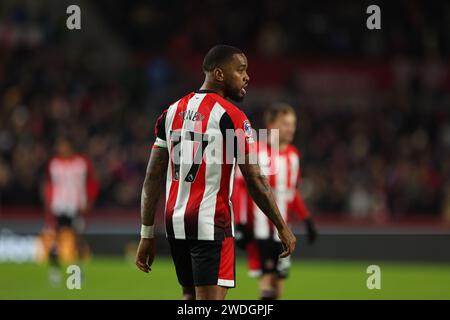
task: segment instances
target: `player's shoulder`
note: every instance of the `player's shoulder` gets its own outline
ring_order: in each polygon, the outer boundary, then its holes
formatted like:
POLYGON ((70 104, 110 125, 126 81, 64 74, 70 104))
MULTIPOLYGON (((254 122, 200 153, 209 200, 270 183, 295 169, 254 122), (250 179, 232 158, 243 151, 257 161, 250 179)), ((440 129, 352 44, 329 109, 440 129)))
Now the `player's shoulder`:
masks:
POLYGON ((169 105, 161 114, 161 116, 162 116, 172 110, 177 108, 180 103, 185 100, 189 99, 192 95, 192 93, 189 93, 175 101, 174 101, 171 103, 169 105))
POLYGON ((238 120, 246 119, 247 118, 244 112, 230 101, 224 98, 217 94, 213 93, 209 93, 208 96, 215 100, 225 111, 230 117, 233 121, 238 120))
POLYGON ((183 101, 185 101, 189 99, 193 94, 194 93, 189 93, 175 101, 171 102, 159 115, 156 120, 156 124, 155 127, 162 126, 165 121, 168 114, 172 114, 175 112, 179 105, 183 101))
POLYGON ((162 113, 163 114, 164 114, 171 111, 172 110, 177 108, 180 104, 181 103, 187 103, 195 94, 195 92, 189 92, 177 100, 176 101, 172 101, 168 106, 162 113))

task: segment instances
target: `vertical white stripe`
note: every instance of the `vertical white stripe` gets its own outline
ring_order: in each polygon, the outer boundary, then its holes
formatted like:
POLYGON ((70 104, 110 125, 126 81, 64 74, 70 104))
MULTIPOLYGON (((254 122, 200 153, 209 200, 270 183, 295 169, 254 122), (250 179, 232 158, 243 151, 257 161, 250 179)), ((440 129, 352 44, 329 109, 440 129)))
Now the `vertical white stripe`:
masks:
POLYGON ((269 221, 268 219, 255 203, 253 201, 252 206, 253 204, 254 220, 254 234, 256 239, 268 239, 270 235, 269 221))
POLYGON ((291 196, 291 191, 288 187, 288 166, 287 155, 279 156, 280 160, 280 168, 279 173, 277 176, 277 185, 279 192, 280 209, 283 219, 287 220, 287 204, 289 200, 290 202, 291 196))
POLYGON ((220 188, 220 184, 222 172, 223 152, 223 138, 220 129, 220 120, 225 111, 217 102, 211 110, 206 132, 210 137, 214 136, 214 146, 210 144, 205 152, 206 169, 205 167, 205 188, 203 198, 199 207, 198 222, 198 240, 214 240, 214 218, 216 211, 216 202, 217 194, 220 188), (214 155, 211 153, 212 149, 214 149, 214 155))
MULTIPOLYGON (((290 198, 289 190, 287 185, 288 179, 288 175, 287 160, 286 155, 279 155, 277 158, 278 173, 276 176, 276 185, 275 192, 277 204, 281 214, 282 218, 286 221, 287 217, 287 205, 290 198)), ((276 231, 273 236, 274 240, 279 241, 279 237, 276 231)))
MULTIPOLYGON (((180 169, 178 189, 177 198, 172 219, 173 223, 174 233, 176 239, 186 239, 185 230, 184 219, 186 208, 190 193, 191 183, 185 182, 184 180, 193 163, 193 156, 192 151, 194 142, 192 141, 184 140, 184 135, 186 131, 190 131, 194 132, 196 122, 188 120, 183 122, 181 133, 181 150, 180 169)), ((202 94, 196 94, 189 100, 186 111, 192 111, 193 113, 197 112, 200 105, 206 95, 202 94)))
POLYGON ((235 232, 234 223, 235 225, 234 216, 234 212, 232 203, 231 198, 233 192, 234 182, 233 178, 234 176, 236 162, 234 159, 233 165, 230 176, 229 192, 228 199, 230 209, 231 219, 232 235, 234 238, 235 232))
POLYGON ((299 167, 300 163, 299 162, 299 158, 297 154, 293 152, 289 154, 289 156, 291 167, 291 177, 289 177, 291 180, 291 185, 294 190, 296 189, 297 185, 297 178, 299 171, 299 167))

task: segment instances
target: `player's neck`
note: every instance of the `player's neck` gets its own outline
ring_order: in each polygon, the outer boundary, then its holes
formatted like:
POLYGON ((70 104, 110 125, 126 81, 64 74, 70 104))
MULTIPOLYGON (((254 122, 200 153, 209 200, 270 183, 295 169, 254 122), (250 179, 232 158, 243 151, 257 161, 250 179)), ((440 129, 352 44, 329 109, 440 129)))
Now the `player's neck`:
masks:
POLYGON ((69 159, 73 157, 74 155, 74 153, 72 152, 68 153, 63 153, 58 155, 58 157, 65 159, 69 159))
POLYGON ((222 88, 215 84, 207 81, 206 79, 205 81, 202 85, 199 90, 206 90, 211 91, 219 95, 224 98, 226 98, 225 95, 225 94, 222 88))

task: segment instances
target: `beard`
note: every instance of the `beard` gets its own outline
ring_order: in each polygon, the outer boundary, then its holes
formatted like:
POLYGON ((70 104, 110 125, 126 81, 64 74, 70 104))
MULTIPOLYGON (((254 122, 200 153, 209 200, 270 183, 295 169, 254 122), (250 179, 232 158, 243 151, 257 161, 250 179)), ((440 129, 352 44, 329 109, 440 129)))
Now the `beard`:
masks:
POLYGON ((240 91, 242 90, 238 89, 240 90, 231 91, 226 95, 232 100, 236 102, 242 102, 244 99, 245 95, 240 95, 240 91))
POLYGON ((231 99, 236 102, 242 102, 244 100, 244 96, 230 96, 230 100, 231 99))

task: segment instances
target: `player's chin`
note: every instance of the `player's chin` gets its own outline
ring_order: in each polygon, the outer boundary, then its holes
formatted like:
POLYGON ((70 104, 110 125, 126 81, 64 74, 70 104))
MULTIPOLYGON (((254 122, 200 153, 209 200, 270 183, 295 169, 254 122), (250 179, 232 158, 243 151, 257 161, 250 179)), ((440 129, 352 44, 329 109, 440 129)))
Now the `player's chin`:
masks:
POLYGON ((245 91, 240 90, 240 91, 230 96, 231 99, 237 102, 239 102, 243 101, 246 94, 245 91))
POLYGON ((229 98, 234 101, 236 102, 240 102, 244 100, 244 96, 234 95, 229 95, 229 98))

